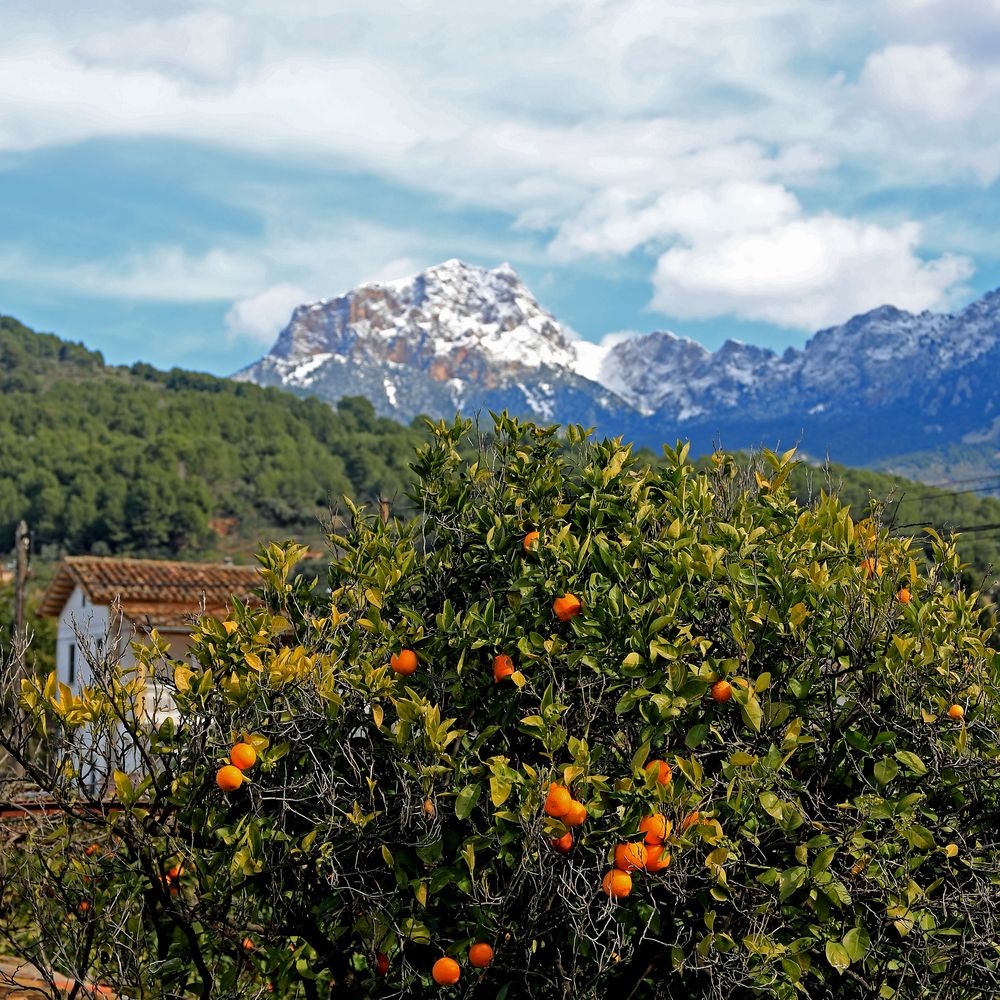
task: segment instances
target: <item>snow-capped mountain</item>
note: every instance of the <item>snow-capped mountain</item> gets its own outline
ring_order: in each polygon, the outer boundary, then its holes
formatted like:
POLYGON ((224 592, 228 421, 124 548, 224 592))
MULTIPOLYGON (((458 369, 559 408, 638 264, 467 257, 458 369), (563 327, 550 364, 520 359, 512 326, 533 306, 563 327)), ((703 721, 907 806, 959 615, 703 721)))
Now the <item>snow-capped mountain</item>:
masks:
POLYGON ((859 464, 947 444, 998 444, 1000 430, 1000 289, 955 314, 907 313, 886 305, 814 335, 802 350, 789 349, 782 354, 731 340, 714 352, 665 331, 636 336, 605 347, 578 341, 535 299, 507 264, 490 270, 451 260, 407 279, 365 285, 342 296, 298 307, 269 354, 234 377, 336 401, 343 396, 366 395, 383 415, 406 421, 421 413, 437 417, 502 408, 546 422, 580 423, 654 447, 682 436, 704 451, 719 441, 729 448, 801 444, 806 453, 859 464))
POLYGON ((407 421, 420 414, 446 416, 488 408, 532 415, 543 421, 611 425, 618 411, 629 406, 605 387, 576 373, 577 353, 572 339, 554 317, 541 307, 508 264, 490 270, 451 260, 404 280, 367 284, 342 296, 298 307, 269 354, 234 377, 312 394, 333 402, 346 395, 366 395, 381 414, 407 421))

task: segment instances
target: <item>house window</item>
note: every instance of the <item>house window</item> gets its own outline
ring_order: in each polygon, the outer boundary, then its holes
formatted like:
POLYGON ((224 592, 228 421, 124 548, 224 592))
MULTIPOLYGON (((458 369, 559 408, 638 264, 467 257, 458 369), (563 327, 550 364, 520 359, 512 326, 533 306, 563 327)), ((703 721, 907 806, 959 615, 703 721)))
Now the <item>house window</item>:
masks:
POLYGON ((74 684, 76 675, 76 649, 75 644, 71 643, 69 646, 68 669, 68 678, 67 682, 70 686, 74 684))

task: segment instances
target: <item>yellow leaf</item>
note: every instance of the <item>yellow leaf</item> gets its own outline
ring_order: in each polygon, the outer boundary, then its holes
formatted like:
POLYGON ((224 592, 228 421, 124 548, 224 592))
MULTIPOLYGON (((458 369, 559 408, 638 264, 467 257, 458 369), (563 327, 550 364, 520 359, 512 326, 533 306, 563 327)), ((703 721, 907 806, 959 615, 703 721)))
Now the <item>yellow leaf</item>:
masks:
POLYGON ((428 887, 426 882, 420 882, 415 889, 415 896, 418 902, 422 907, 426 907, 428 891, 428 887))
POLYGON ((377 727, 381 727, 383 722, 384 712, 381 706, 375 705, 372 709, 372 717, 377 727))
POLYGON ((789 611, 789 620, 792 625, 797 627, 812 613, 808 610, 803 602, 797 602, 789 611))
POLYGON ((523 688, 527 682, 525 675, 519 671, 515 671, 510 677, 511 681, 519 688, 523 688))
POLYGON ((959 852, 959 849, 957 845, 953 843, 949 843, 944 849, 945 853, 948 858, 953 858, 957 856, 959 852))

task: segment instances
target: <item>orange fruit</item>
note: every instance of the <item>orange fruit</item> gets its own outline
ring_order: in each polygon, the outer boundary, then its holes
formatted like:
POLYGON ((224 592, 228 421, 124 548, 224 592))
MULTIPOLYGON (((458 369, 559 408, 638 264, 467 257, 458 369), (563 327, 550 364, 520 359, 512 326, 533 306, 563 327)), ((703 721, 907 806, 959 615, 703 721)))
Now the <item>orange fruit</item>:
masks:
POLYGON ((911 599, 911 591, 906 587, 902 587, 897 594, 897 598, 900 603, 905 605, 909 603, 911 599))
POLYGON ((965 710, 960 704, 952 704, 947 713, 950 718, 956 721, 964 718, 965 710))
POLYGON ((682 830, 686 830, 690 827, 700 822, 700 813, 696 810, 687 816, 682 823, 682 830))
POLYGON ((639 825, 639 832, 645 834, 644 842, 647 847, 661 844, 670 836, 672 825, 663 814, 656 813, 642 819, 639 825))
POLYGON ((244 742, 239 742, 232 749, 230 753, 230 761, 243 772, 254 765, 257 759, 257 753, 255 749, 251 744, 244 742))
POLYGON ((417 658, 415 652, 409 649, 402 649, 399 654, 393 654, 390 659, 390 663, 392 670, 401 675, 408 676, 413 674, 417 667, 417 658))
POLYGON ((563 818, 573 803, 572 795, 565 787, 552 783, 545 800, 544 807, 546 814, 555 818, 563 818))
POLYGON ((670 865, 671 857, 669 853, 666 853, 666 847, 662 844, 648 846, 645 865, 645 870, 650 873, 657 873, 664 870, 670 865))
POLYGON ((91 844, 86 848, 84 852, 87 857, 93 856, 99 849, 97 844, 91 844))
POLYGON ((381 977, 385 977, 388 973, 390 966, 388 956, 384 953, 378 953, 376 959, 376 973, 381 977))
POLYGON ((669 764, 662 760, 652 760, 644 767, 647 773, 651 772, 655 769, 657 773, 657 782, 662 785, 669 784, 672 779, 672 769, 669 764))
POLYGON ((424 799, 423 808, 423 812, 429 817, 434 817, 436 814, 436 808, 434 802, 431 798, 424 799))
POLYGON ((178 866, 171 867, 168 872, 168 879, 178 880, 182 875, 184 870, 182 865, 176 865, 178 866))
POLYGON ((602 882, 602 888, 606 895, 612 898, 624 898, 630 894, 632 887, 632 877, 626 872, 615 868, 606 873, 602 882))
POLYGON ((580 826, 586 821, 588 814, 586 806, 579 802, 573 800, 565 814, 561 818, 563 823, 568 827, 574 828, 580 826))
POLYGON ((614 863, 616 868, 626 872, 630 872, 644 867, 647 859, 647 853, 645 845, 641 842, 619 843, 614 850, 614 863))
POLYGON ((236 766, 229 764, 220 768, 216 776, 216 783, 221 790, 228 793, 238 789, 245 779, 242 771, 236 766))
POLYGON ((247 951, 252 951, 255 947, 254 943, 249 936, 243 939, 242 944, 243 949, 247 951))
POLYGON ((495 683, 499 683, 508 678, 514 673, 514 666, 512 658, 506 654, 500 654, 494 657, 493 671, 495 683))
POLYGON ((573 843, 572 832, 566 832, 563 836, 556 839, 552 839, 550 842, 553 848, 557 853, 566 854, 572 849, 573 843))
POLYGON ((459 981, 460 975, 460 968, 457 962, 453 959, 449 957, 442 957, 435 962, 432 968, 432 976, 435 982, 440 985, 454 985, 459 981))
POLYGON ((581 600, 570 592, 557 598, 553 602, 553 611, 560 621, 566 622, 580 613, 582 606, 581 600))
POLYGON ((492 962, 494 954, 493 949, 488 943, 474 943, 469 950, 468 956, 470 964, 474 967, 484 969, 489 967, 492 962))
POLYGON ((90 907, 89 901, 84 900, 79 903, 78 909, 81 913, 89 911, 90 907))
POLYGON ((732 696, 732 686, 727 680, 719 680, 713 684, 710 690, 712 699, 718 703, 727 702, 732 696))
POLYGON ((865 574, 866 579, 870 579, 874 575, 881 577, 883 572, 883 568, 878 560, 871 558, 867 558, 861 563, 861 567, 865 574))
POLYGON ((526 534, 523 540, 523 547, 526 552, 529 552, 537 548, 540 535, 539 531, 533 530, 526 534))

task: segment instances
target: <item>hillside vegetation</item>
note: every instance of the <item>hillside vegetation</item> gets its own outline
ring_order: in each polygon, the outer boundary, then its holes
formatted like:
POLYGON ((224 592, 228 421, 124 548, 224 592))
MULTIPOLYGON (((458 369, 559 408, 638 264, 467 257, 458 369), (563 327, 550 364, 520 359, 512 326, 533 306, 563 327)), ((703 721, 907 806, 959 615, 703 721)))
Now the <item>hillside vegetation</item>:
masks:
MULTIPOLYGON (((294 536, 315 545, 322 537, 320 523, 343 494, 366 503, 381 495, 394 498, 393 510, 405 513, 414 448, 427 437, 424 429, 377 417, 371 404, 361 397, 342 400, 335 409, 315 399, 179 369, 164 372, 142 363, 126 367, 107 366, 99 353, 49 334, 37 334, 10 317, 0 317, 0 550, 11 551, 16 523, 24 517, 32 528, 35 553, 55 558, 64 553, 104 553, 205 558, 233 553, 248 558, 260 539, 294 536)), ((857 518, 864 516, 873 500, 884 503, 883 517, 907 533, 921 533, 925 524, 942 531, 1000 524, 1000 499, 933 488, 885 473, 835 466, 820 468, 799 464, 790 482, 799 503, 814 503, 821 490, 837 494, 857 518)), ((968 581, 989 591, 995 588, 994 567, 1000 565, 1000 528, 964 533, 957 548, 969 566, 968 581)), ((652 452, 642 451, 643 459, 657 461, 652 452)))
POLYGON ((106 366, 100 353, 46 334, 37 334, 10 317, 0 317, 0 549, 10 551, 17 522, 25 518, 32 529, 35 551, 159 555, 212 555, 233 549, 243 537, 251 550, 260 535, 318 534, 318 521, 344 494, 365 502, 382 495, 401 497, 412 453, 425 434, 378 417, 366 399, 346 399, 335 410, 318 401, 179 369, 164 372, 142 363, 127 367, 106 366))

